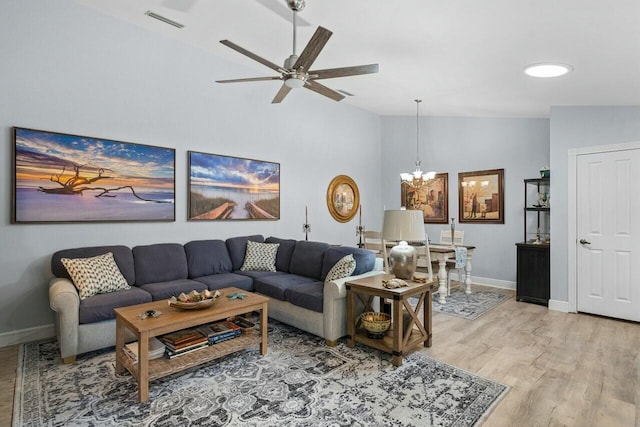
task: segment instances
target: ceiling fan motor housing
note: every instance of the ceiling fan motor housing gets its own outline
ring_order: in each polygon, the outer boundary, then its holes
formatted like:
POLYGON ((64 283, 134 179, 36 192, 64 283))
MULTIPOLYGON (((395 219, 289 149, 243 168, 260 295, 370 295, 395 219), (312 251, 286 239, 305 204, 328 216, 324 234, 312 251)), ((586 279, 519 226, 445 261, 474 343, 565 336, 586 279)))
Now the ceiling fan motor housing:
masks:
POLYGON ((287 0, 288 7, 293 11, 298 12, 303 10, 305 6, 305 0, 287 0))

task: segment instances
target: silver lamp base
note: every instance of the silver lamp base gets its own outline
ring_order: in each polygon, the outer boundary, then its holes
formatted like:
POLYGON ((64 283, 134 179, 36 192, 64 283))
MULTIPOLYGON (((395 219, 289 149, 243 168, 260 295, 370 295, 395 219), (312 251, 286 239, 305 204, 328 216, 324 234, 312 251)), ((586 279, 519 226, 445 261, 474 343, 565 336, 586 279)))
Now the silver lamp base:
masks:
POLYGON ((412 279, 417 267, 417 252, 415 248, 408 245, 406 241, 401 241, 398 245, 394 246, 389 253, 389 264, 392 272, 397 278, 404 279, 412 279))

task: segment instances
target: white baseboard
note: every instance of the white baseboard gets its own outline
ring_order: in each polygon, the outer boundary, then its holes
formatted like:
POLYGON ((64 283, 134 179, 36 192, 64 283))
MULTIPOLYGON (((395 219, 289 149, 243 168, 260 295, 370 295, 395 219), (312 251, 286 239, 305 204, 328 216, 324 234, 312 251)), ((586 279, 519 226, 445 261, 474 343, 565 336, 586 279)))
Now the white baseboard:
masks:
MULTIPOLYGON (((489 286, 503 289, 516 290, 516 282, 513 282, 504 280, 471 276, 472 284, 478 285, 489 286)), ((451 276, 452 279, 458 281, 458 275, 454 272, 451 276)))
POLYGON ((0 335, 0 347, 2 347, 14 345, 42 339, 55 337, 55 327, 54 323, 49 325, 46 325, 19 330, 2 333, 0 335))
POLYGON ((548 307, 550 311, 551 310, 562 312, 569 313, 569 306, 568 302, 564 301, 552 300, 550 299, 548 303, 548 307))

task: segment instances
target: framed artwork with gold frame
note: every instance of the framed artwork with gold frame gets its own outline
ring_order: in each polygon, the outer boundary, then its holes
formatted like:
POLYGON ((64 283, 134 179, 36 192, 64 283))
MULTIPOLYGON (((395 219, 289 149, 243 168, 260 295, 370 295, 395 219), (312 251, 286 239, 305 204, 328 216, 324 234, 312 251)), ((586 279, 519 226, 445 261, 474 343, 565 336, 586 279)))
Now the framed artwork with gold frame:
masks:
POLYGON ((346 175, 339 175, 334 178, 328 186, 326 198, 327 202, 327 206, 332 217, 339 222, 348 222, 355 216, 358 210, 360 202, 359 190, 354 180, 346 175))
POLYGON ((458 187, 459 205, 459 223, 487 223, 504 224, 504 169, 495 169, 493 170, 487 170, 458 173, 459 189, 458 187))
POLYGON ((403 181, 401 184, 401 206, 410 210, 421 210, 423 213, 423 219, 425 224, 447 224, 449 220, 448 215, 448 173, 437 173, 434 179, 429 180, 426 184, 419 188, 413 188, 403 181))

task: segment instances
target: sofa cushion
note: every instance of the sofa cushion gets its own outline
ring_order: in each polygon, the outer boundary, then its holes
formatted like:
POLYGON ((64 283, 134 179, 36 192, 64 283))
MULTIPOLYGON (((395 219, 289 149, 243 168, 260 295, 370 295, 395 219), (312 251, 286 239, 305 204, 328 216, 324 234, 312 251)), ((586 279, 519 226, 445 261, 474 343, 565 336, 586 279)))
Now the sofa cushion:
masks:
POLYGON ((146 284, 184 279, 188 278, 188 272, 187 261, 185 251, 183 245, 172 243, 166 243, 143 246, 138 246, 133 248, 133 252, 135 268, 136 285, 139 286, 146 284))
POLYGON ((352 274, 357 275, 363 274, 374 269, 375 265, 375 255, 373 252, 363 249, 344 246, 337 247, 332 247, 326 251, 323 262, 321 279, 325 279, 329 271, 337 262, 345 256, 351 254, 356 261, 356 267, 352 274))
POLYGON ((189 279, 179 279, 177 280, 165 281, 153 283, 148 283, 140 286, 140 288, 151 294, 153 301, 167 299, 173 296, 177 296, 181 293, 187 294, 193 290, 200 292, 207 289, 207 285, 201 282, 189 279))
POLYGON ((267 277, 267 276, 286 275, 287 273, 276 271, 277 272, 263 271, 243 271, 239 270, 234 272, 234 274, 242 275, 253 279, 267 277))
POLYGON ((316 312, 323 313, 323 294, 324 286, 322 282, 313 282, 311 283, 303 284, 289 288, 286 292, 286 300, 294 305, 308 309, 316 312))
POLYGON ((345 278, 351 276, 356 267, 356 262, 352 254, 349 254, 339 260, 329 271, 326 276, 324 282, 326 283, 338 279, 345 278))
POLYGON ((194 278, 222 273, 228 273, 232 271, 233 266, 227 248, 226 243, 222 240, 201 240, 199 241, 191 241, 184 245, 184 249, 186 254, 188 267, 188 278, 194 278))
POLYGON ((324 252, 331 246, 329 244, 320 242, 302 241, 298 241, 292 255, 289 269, 290 273, 320 280, 323 267, 324 252))
POLYGON ((250 277, 232 273, 220 273, 217 274, 199 277, 193 280, 206 284, 209 290, 213 291, 228 287, 235 287, 249 291, 254 291, 253 281, 250 277))
POLYGON ((247 241, 245 258, 242 266, 239 270, 243 271, 276 271, 276 257, 279 245, 278 243, 260 243, 249 240, 247 241))
POLYGON ((296 244, 296 240, 290 239, 282 239, 274 237, 270 237, 265 240, 266 243, 278 243, 279 245, 277 254, 276 259, 276 270, 288 273, 290 264, 291 257, 296 244))
POLYGON ((291 274, 279 274, 281 275, 270 276, 259 278, 254 280, 255 287, 255 291, 259 293, 282 301, 286 301, 286 294, 287 290, 293 287, 317 281, 317 280, 307 277, 291 274))
POLYGON ((89 298, 80 301, 79 310, 79 324, 85 324, 114 319, 115 317, 114 309, 127 306, 150 302, 152 301, 152 296, 147 292, 136 287, 131 287, 130 289, 106 294, 99 294, 89 298))
POLYGON ((80 299, 84 299, 98 294, 115 292, 116 291, 130 289, 129 285, 116 264, 112 252, 88 258, 62 258, 61 261, 69 273, 75 286, 78 290, 80 299))
POLYGON ((226 243, 229 254, 232 261, 233 270, 239 270, 243 264, 246 251, 246 244, 248 240, 261 243, 264 242, 264 237, 261 235, 252 235, 250 236, 246 236, 230 238, 226 240, 226 243))
POLYGON ((64 266, 61 262, 61 258, 87 258, 104 254, 109 252, 113 253, 115 261, 120 271, 127 281, 129 285, 135 284, 135 273, 133 255, 131 249, 125 246, 109 246, 87 247, 68 249, 58 251, 53 254, 51 261, 51 270, 54 276, 61 278, 72 279, 64 266))

